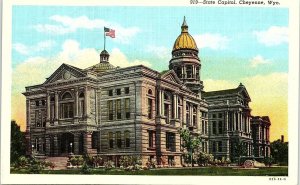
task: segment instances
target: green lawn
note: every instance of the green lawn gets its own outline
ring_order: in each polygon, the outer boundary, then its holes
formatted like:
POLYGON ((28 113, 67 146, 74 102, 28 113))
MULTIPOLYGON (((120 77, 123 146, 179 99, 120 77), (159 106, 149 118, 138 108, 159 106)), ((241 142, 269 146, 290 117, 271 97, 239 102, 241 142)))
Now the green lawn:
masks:
MULTIPOLYGON (((281 167, 263 168, 251 170, 239 169, 234 169, 227 167, 207 167, 205 168, 192 168, 194 169, 189 168, 167 169, 139 170, 141 171, 122 171, 114 169, 107 171, 103 169, 92 169, 90 174, 109 175, 187 175, 202 176, 200 175, 207 176, 288 176, 288 167, 281 167)), ((45 170, 40 173, 47 174, 81 174, 81 171, 77 169, 71 169, 67 170, 45 170)), ((25 170, 11 170, 11 173, 17 174, 20 173, 29 173, 25 170)))

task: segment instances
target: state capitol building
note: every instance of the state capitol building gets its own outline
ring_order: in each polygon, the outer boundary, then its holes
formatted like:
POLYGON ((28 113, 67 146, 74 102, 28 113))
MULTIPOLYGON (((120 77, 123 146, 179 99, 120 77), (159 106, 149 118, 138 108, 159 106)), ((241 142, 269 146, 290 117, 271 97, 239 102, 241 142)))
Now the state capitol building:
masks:
POLYGON ((163 160, 180 167, 184 162, 182 156, 184 151, 181 145, 182 141, 178 132, 180 128, 189 129, 194 135, 203 138, 200 147, 201 151, 212 154, 217 158, 231 158, 234 151, 234 141, 238 139, 247 146, 247 156, 265 157, 270 155, 269 128, 271 123, 268 116, 252 116, 249 104, 251 99, 244 85, 238 83, 236 88, 217 91, 205 92, 203 82, 201 78, 201 62, 196 43, 188 31, 188 26, 184 18, 180 34, 175 41, 173 48, 168 70, 159 72, 142 65, 122 68, 116 67, 109 63, 109 53, 104 49, 100 54, 100 62, 95 61, 95 65, 82 69, 67 64, 63 64, 42 84, 26 87, 26 92, 22 93, 26 96, 26 135, 29 153, 35 151, 38 155, 51 156, 65 156, 71 153, 78 155, 88 154, 93 155, 101 155, 105 159, 117 162, 120 156, 131 155, 137 155, 142 156, 143 165, 150 159, 156 159, 158 164, 163 160))

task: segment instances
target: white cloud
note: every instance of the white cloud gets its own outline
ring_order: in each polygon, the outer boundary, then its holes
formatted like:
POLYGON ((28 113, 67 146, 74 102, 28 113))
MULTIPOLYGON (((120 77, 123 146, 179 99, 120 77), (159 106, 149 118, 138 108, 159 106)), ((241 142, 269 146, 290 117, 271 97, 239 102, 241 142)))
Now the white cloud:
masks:
POLYGON ((269 64, 271 64, 271 61, 267 59, 264 59, 262 56, 258 55, 254 57, 250 60, 250 67, 255 68, 260 65, 269 64))
POLYGON ((193 36, 197 44, 198 48, 209 48, 215 50, 223 50, 227 48, 230 40, 228 37, 220 35, 221 34, 204 33, 206 34, 202 34, 193 36))
POLYGON ((54 45, 55 47, 56 42, 51 40, 47 40, 37 43, 36 45, 30 46, 20 43, 16 43, 12 45, 12 48, 19 53, 23 55, 27 55, 34 54, 32 53, 43 51, 52 48, 54 45))
POLYGON ((170 59, 171 55, 171 51, 170 48, 168 48, 164 46, 163 46, 150 45, 146 46, 146 51, 150 53, 154 56, 158 57, 160 59, 165 59, 163 60, 170 59))
POLYGON ((132 66, 137 65, 143 65, 149 67, 152 65, 147 61, 138 60, 138 59, 132 61, 128 61, 127 57, 117 48, 114 48, 111 53, 110 59, 110 63, 115 66, 124 67, 132 66))
POLYGON ((205 79, 204 81, 203 79, 204 83, 204 90, 207 91, 214 91, 228 89, 236 88, 238 86, 238 82, 235 83, 235 82, 224 80, 205 79))
POLYGON ((132 27, 126 28, 116 23, 110 22, 100 19, 90 19, 86 16, 82 16, 74 18, 66 16, 56 15, 49 17, 50 21, 51 20, 57 23, 55 24, 39 24, 34 26, 34 29, 39 32, 44 32, 50 34, 56 34, 60 35, 75 32, 79 29, 96 30, 101 30, 99 34, 103 33, 103 29, 104 27, 108 27, 116 30, 116 36, 117 37, 112 40, 118 42, 125 44, 129 43, 130 41, 140 30, 138 27, 132 27))
MULTIPOLYGON (((83 69, 99 63, 99 52, 92 48, 80 48, 80 44, 75 40, 67 40, 63 43, 61 52, 54 56, 50 57, 31 57, 26 60, 20 64, 13 70, 12 79, 13 86, 12 87, 12 118, 21 124, 23 130, 25 127, 25 97, 21 93, 25 91, 26 86, 34 85, 43 83, 46 79, 48 77, 63 63, 69 64, 83 69)), ((137 60, 129 60, 123 52, 117 48, 114 48, 110 54, 110 63, 116 66, 125 67, 136 65, 140 65, 151 66, 149 62, 136 59, 137 60)), ((40 44, 41 48, 42 47, 47 45, 40 44)))
POLYGON ((283 27, 273 26, 268 29, 269 30, 259 31, 254 31, 253 33, 256 37, 258 40, 258 42, 263 44, 267 46, 274 46, 279 45, 284 43, 288 43, 288 27, 283 27))

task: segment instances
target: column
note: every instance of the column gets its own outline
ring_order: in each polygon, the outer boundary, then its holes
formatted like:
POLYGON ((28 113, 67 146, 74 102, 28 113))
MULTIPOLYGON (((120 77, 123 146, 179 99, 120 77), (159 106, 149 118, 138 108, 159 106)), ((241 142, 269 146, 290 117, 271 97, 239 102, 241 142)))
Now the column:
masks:
POLYGON ((185 97, 183 97, 183 101, 182 112, 182 122, 186 124, 187 124, 186 121, 186 101, 185 97))
POLYGON ((74 149, 74 153, 75 155, 79 155, 79 138, 80 134, 76 133, 74 135, 74 146, 73 144, 74 149))
POLYGON ((92 132, 87 132, 85 133, 84 134, 84 151, 85 153, 89 153, 91 152, 90 150, 92 147, 92 132))
POLYGON ((194 126, 193 125, 193 106, 191 103, 189 108, 190 110, 190 116, 189 114, 190 118, 190 125, 194 126))
POLYGON ((173 94, 173 119, 176 119, 176 94, 173 94))
POLYGON ((158 90, 158 99, 159 97, 158 106, 157 104, 158 109, 159 109, 157 114, 160 116, 162 115, 161 105, 162 103, 162 97, 161 90, 158 90))
POLYGON ((201 120, 199 116, 199 112, 200 110, 199 105, 197 105, 196 110, 196 118, 195 123, 196 121, 196 127, 200 129, 200 124, 201 120))
POLYGON ((225 132, 228 133, 229 127, 228 129, 229 125, 229 120, 228 111, 225 111, 225 132))
POLYGON ((79 112, 79 102, 78 99, 79 101, 78 89, 79 88, 75 88, 75 118, 78 118, 79 112))
POLYGON ((51 93, 47 92, 47 120, 45 121, 49 122, 50 120, 50 94, 51 93))
POLYGON ((84 103, 85 107, 84 111, 86 111, 84 113, 85 117, 88 117, 89 112, 90 114, 89 109, 90 111, 89 102, 89 96, 88 92, 89 94, 88 87, 85 87, 85 91, 84 96, 85 94, 84 103))
POLYGON ((161 103, 161 115, 164 116, 164 90, 161 89, 161 98, 162 96, 161 103))
POLYGON ((232 112, 233 116, 233 127, 232 131, 236 130, 236 112, 234 111, 232 112))
POLYGON ((58 93, 56 90, 55 95, 55 120, 58 121, 58 117, 59 111, 58 112, 59 107, 58 100, 58 93))

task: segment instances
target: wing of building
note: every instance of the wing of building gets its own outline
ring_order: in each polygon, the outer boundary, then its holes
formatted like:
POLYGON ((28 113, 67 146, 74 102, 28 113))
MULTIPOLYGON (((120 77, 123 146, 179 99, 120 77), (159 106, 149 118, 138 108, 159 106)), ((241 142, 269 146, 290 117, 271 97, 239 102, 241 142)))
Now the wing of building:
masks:
POLYGON ((102 155, 104 159, 113 160, 117 163, 120 156, 129 155, 140 155, 144 164, 151 159, 156 159, 159 164, 163 163, 172 165, 181 166, 184 162, 182 156, 184 151, 181 145, 182 141, 178 132, 179 128, 187 128, 195 135, 202 137, 201 151, 214 154, 218 158, 224 157, 230 158, 234 152, 233 142, 237 140, 247 144, 247 155, 250 156, 254 154, 252 149, 261 150, 256 148, 268 147, 269 134, 259 135, 263 127, 268 130, 270 124, 261 123, 264 119, 251 116, 251 110, 248 105, 251 100, 246 88, 241 84, 235 89, 210 92, 204 92, 204 87, 200 77, 201 61, 198 55, 199 51, 195 41, 188 31, 188 26, 184 18, 181 28, 181 33, 175 41, 169 66, 169 70, 159 72, 141 65, 123 68, 115 67, 109 63, 109 53, 104 49, 100 54, 100 62, 95 61, 95 65, 85 69, 80 69, 71 65, 63 64, 42 84, 26 87, 26 92, 22 93, 26 96, 27 120, 26 135, 28 142, 28 152, 48 156, 65 156, 71 153, 78 155, 88 154, 93 155, 102 155), (250 131, 256 129, 255 133, 250 131))

